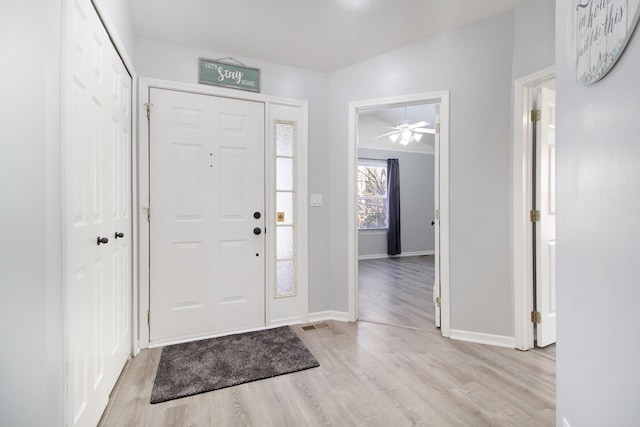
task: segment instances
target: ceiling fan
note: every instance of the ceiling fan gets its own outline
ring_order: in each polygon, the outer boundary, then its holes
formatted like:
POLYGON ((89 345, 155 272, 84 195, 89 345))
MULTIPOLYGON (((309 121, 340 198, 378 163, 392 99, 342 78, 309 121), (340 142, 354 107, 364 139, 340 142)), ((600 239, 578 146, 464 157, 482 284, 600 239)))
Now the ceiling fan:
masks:
POLYGON ((407 145, 413 141, 418 142, 424 134, 428 133, 435 134, 435 129, 426 128, 430 123, 425 121, 421 121, 414 123, 410 120, 406 120, 406 106, 405 109, 405 120, 400 122, 394 127, 389 127, 386 129, 393 129, 393 131, 380 135, 375 139, 388 136, 394 144, 397 140, 402 145, 407 145))

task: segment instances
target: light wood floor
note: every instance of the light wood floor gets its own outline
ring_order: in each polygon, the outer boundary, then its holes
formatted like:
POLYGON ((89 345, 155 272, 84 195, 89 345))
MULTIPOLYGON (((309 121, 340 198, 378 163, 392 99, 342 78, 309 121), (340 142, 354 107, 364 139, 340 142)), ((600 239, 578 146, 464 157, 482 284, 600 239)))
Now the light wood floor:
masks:
POLYGON ((101 423, 105 426, 311 426, 553 426, 555 422, 555 349, 524 352, 445 339, 438 332, 364 322, 346 323, 330 321, 329 328, 304 332, 299 325, 293 327, 320 363, 321 367, 163 403, 151 405, 149 400, 161 349, 144 350, 126 366, 101 423))
POLYGON ((415 257, 403 257, 367 260, 361 260, 358 265, 359 273, 359 319, 363 321, 427 329, 435 331, 433 295, 432 291, 434 280, 434 256, 419 256, 415 257))

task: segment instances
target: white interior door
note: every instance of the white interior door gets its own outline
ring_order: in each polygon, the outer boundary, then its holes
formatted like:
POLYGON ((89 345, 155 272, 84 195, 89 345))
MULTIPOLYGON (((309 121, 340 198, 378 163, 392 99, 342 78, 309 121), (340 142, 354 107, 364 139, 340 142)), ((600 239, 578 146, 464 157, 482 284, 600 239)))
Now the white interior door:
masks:
POLYGON ((127 72, 89 0, 77 0, 64 2, 65 32, 64 36, 63 103, 62 113, 63 191, 65 231, 64 259, 65 267, 65 336, 66 340, 67 424, 75 426, 96 426, 107 404, 109 395, 131 351, 131 311, 132 275, 131 232, 131 78, 127 72))
POLYGON ((541 214, 536 231, 536 309, 541 315, 541 323, 536 324, 536 340, 538 346, 545 346, 556 342, 556 252, 555 217, 556 213, 555 200, 555 91, 542 87, 539 92, 539 102, 541 114, 537 135, 536 148, 537 165, 536 172, 536 205, 541 214))
POLYGON ((435 327, 441 327, 441 310, 440 297, 441 293, 440 282, 440 196, 440 136, 439 132, 440 120, 440 105, 436 103, 435 110, 435 120, 436 132, 434 135, 435 139, 434 154, 434 218, 434 251, 435 255, 434 266, 434 274, 433 297, 435 309, 435 327))
POLYGON ((260 103, 170 90, 151 88, 150 149, 150 342, 155 343, 178 341, 230 331, 265 326, 264 157, 264 104, 260 103))

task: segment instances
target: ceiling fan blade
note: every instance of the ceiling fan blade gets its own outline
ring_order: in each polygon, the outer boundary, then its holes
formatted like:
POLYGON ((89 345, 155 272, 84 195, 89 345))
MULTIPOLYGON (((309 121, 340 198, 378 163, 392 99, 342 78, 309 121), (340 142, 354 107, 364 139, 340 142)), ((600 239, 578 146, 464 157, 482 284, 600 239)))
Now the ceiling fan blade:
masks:
POLYGON ((400 133, 401 132, 397 130, 395 131, 389 132, 378 136, 374 139, 376 139, 400 133))
POLYGON ((413 129, 414 132, 422 133, 426 133, 435 134, 435 129, 421 128, 416 128, 418 129, 413 129))
POLYGON ((409 128, 413 130, 413 129, 420 128, 421 128, 429 124, 430 123, 423 121, 422 121, 409 125, 409 128))

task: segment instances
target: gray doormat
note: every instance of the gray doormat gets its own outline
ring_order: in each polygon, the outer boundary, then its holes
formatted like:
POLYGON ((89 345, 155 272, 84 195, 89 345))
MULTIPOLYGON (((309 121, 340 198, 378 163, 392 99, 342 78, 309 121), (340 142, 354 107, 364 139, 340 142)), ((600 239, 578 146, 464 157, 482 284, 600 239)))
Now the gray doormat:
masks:
POLYGON ((157 403, 228 387, 244 383, 299 371, 319 366, 318 362, 290 327, 284 327, 215 338, 163 347, 150 402, 157 403))

